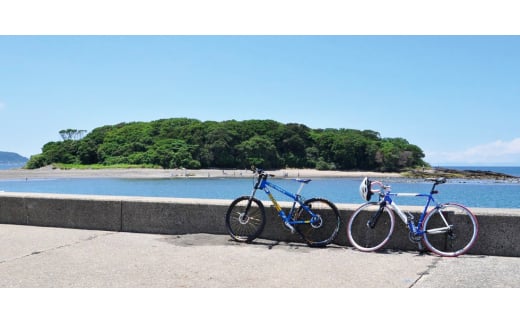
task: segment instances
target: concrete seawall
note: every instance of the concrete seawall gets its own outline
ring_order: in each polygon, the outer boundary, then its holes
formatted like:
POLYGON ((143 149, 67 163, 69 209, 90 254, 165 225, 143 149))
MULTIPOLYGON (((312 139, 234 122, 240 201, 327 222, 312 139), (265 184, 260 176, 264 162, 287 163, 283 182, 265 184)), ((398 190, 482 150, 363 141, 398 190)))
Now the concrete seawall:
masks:
MULTIPOLYGON (((55 227, 115 231, 177 235, 194 233, 227 234, 225 223, 225 215, 231 200, 128 197, 25 193, 10 193, 0 192, 0 223, 11 224, 55 227)), ((471 208, 478 218, 480 225, 479 238, 469 254, 520 257, 520 209, 497 209, 471 208)), ((300 236, 290 234, 281 224, 270 202, 264 202, 267 213, 267 224, 261 237, 268 239, 286 241, 301 241, 300 236)), ((393 236, 387 247, 402 250, 417 250, 417 245, 409 242, 407 228, 398 220, 393 236)), ((345 204, 337 204, 341 214, 342 221, 339 234, 333 243, 349 247, 345 228, 348 218, 359 205, 345 204)), ((422 209, 418 207, 401 207, 405 211, 409 211, 418 216, 422 209)), ((290 206, 286 203, 281 203, 282 207, 290 206)))

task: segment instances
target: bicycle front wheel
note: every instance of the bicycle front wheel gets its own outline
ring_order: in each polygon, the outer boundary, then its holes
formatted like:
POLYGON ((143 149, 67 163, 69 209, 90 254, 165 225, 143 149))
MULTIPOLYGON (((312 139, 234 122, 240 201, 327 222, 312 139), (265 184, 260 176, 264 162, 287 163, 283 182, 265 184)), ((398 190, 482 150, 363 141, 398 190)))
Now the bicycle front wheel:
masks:
POLYGON ((467 208, 459 204, 447 203, 433 209, 426 215, 422 228, 424 232, 424 243, 429 250, 441 256, 454 257, 461 255, 469 251, 476 241, 479 229, 478 221, 474 214, 467 208))
POLYGON ((241 242, 250 242, 257 238, 262 232, 264 228, 266 220, 265 210, 262 202, 255 198, 252 198, 250 202, 250 196, 243 196, 234 200, 229 207, 226 214, 226 227, 231 237, 235 240, 241 242))
POLYGON ((296 221, 305 221, 305 223, 295 224, 294 227, 310 247, 322 247, 331 243, 338 233, 340 224, 340 215, 336 206, 331 202, 322 198, 313 198, 304 202, 305 206, 310 209, 314 216, 310 213, 302 206, 298 209, 297 214, 294 219, 296 221))
POLYGON ((354 212, 349 221, 347 227, 347 232, 348 238, 353 247, 361 251, 368 252, 377 250, 381 248, 389 241, 394 229, 395 218, 393 212, 386 206, 381 209, 380 203, 374 202, 370 202, 362 205, 354 212))

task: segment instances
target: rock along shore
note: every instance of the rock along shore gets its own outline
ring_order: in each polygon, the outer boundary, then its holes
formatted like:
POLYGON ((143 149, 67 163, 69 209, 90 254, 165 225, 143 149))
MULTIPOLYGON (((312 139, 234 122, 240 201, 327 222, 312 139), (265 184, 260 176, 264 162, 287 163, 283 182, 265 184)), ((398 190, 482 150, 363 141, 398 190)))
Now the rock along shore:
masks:
POLYGON ((512 175, 496 172, 491 171, 475 170, 456 170, 447 168, 435 167, 437 168, 425 169, 423 170, 417 169, 404 173, 403 172, 403 176, 414 178, 444 177, 450 179, 457 179, 480 180, 491 180, 504 181, 513 180, 518 181, 520 178, 512 175))

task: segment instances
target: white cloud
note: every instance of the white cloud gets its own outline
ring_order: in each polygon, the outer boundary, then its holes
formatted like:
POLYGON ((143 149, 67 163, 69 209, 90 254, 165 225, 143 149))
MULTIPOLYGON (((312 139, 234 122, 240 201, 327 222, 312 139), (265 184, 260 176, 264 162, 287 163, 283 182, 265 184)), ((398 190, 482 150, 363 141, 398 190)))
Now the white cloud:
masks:
POLYGON ((0 100, 0 111, 6 110, 5 109, 6 105, 2 102, 0 100))
POLYGON ((443 164, 446 165, 466 165, 470 164, 491 165, 498 165, 513 164, 517 165, 520 164, 520 138, 516 138, 510 141, 504 141, 500 140, 472 147, 462 151, 442 152, 426 152, 426 161, 433 165, 443 164))

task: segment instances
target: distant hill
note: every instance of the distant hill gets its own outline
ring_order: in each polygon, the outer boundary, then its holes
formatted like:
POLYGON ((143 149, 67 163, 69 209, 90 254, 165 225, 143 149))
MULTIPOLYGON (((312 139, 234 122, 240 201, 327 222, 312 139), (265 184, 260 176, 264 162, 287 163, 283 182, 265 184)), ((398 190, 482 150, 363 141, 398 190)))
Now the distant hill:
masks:
POLYGON ((16 153, 10 152, 6 152, 0 151, 0 164, 20 164, 28 162, 28 158, 22 156, 16 153))
POLYGON ((389 172, 400 171, 404 169, 427 166, 423 160, 425 156, 421 148, 409 143, 405 138, 382 138, 378 132, 370 130, 341 129, 312 129, 302 124, 291 123, 285 124, 273 120, 215 121, 202 121, 185 118, 173 118, 146 122, 134 122, 98 127, 85 136, 85 131, 70 129, 60 131, 63 141, 45 143, 41 154, 33 155, 25 166, 30 169, 39 168, 53 164, 97 165, 109 166, 136 165, 159 167, 167 169, 183 168, 192 169, 208 168, 227 169, 249 169, 252 165, 266 169, 297 168, 311 168, 321 170, 371 170, 389 172))

